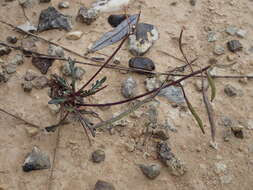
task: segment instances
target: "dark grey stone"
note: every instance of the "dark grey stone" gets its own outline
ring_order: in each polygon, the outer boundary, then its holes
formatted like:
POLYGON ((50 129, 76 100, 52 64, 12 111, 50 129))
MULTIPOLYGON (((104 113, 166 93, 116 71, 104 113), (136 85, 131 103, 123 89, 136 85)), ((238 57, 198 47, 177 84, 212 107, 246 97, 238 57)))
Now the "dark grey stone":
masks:
POLYGON ((95 185, 95 186, 94 190, 115 190, 115 187, 111 183, 100 180, 98 180, 95 185))
POLYGON ((108 18, 108 22, 112 27, 116 27, 123 21, 127 18, 127 15, 123 14, 119 14, 121 15, 110 15, 108 18))
POLYGON ((157 178, 160 174, 161 166, 157 164, 145 165, 142 164, 139 166, 143 174, 148 178, 153 180, 153 179, 157 178))
POLYGON ((243 48, 243 47, 239 40, 232 40, 228 42, 227 41, 227 46, 230 51, 233 52, 241 51, 243 48))
POLYGON ((8 36, 6 39, 7 42, 13 44, 14 44, 18 41, 17 37, 13 36, 8 36))
MULTIPOLYGON (((139 69, 150 71, 153 71, 155 69, 155 65, 153 61, 151 59, 143 57, 133 57, 135 58, 131 58, 129 61, 129 66, 130 68, 139 69)), ((140 71, 136 71, 140 73, 144 73, 146 72, 140 71)))
POLYGON ((71 25, 71 21, 69 16, 64 15, 59 12, 53 7, 48 7, 48 8, 42 11, 39 18, 38 30, 39 32, 47 30, 56 29, 63 29, 67 31, 70 31, 72 27, 71 25))
POLYGON ((94 151, 92 154, 92 161, 95 163, 99 163, 104 161, 105 159, 105 152, 104 151, 99 149, 99 150, 94 151))
POLYGON ((11 52, 11 49, 5 46, 0 45, 0 56, 7 55, 11 52))

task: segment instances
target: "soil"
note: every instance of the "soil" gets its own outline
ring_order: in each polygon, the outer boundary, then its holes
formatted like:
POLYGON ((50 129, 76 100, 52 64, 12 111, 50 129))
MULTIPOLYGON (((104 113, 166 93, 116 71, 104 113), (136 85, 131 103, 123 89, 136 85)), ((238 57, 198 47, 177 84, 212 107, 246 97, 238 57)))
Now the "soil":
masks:
MULTIPOLYGON (((227 116, 237 121, 245 122, 253 118, 253 84, 250 79, 245 85, 241 83, 236 79, 215 79, 217 87, 217 96, 213 104, 217 126, 217 135, 218 151, 208 146, 211 139, 208 121, 201 94, 195 90, 194 84, 197 79, 193 78, 185 81, 186 90, 190 100, 206 125, 206 135, 202 134, 189 111, 185 112, 175 108, 162 97, 157 98, 160 102, 158 123, 163 124, 167 118, 174 122, 178 132, 169 132, 169 144, 174 154, 186 164, 188 171, 184 176, 178 177, 170 175, 166 168, 162 167, 161 175, 156 179, 151 181, 142 174, 137 164, 154 163, 160 163, 155 154, 155 140, 149 140, 144 147, 140 147, 131 153, 125 146, 144 129, 140 118, 134 119, 129 117, 130 125, 110 133, 106 131, 97 133, 90 146, 82 127, 77 123, 68 124, 61 128, 54 166, 53 179, 51 189, 56 190, 83 189, 92 190, 98 179, 110 182, 119 190, 127 190, 131 189, 142 190, 205 190, 209 189, 222 190, 252 190, 253 184, 253 160, 252 145, 253 131, 244 129, 244 139, 239 139, 232 136, 229 142, 224 142, 223 134, 226 129, 219 124, 222 116, 227 116), (104 162, 97 164, 91 163, 91 153, 98 148, 103 149, 107 155, 104 162), (225 96, 224 89, 225 84, 231 84, 242 91, 242 96, 231 97, 225 96), (215 164, 220 162, 227 165, 227 172, 218 174, 215 171, 215 164), (232 179, 225 183, 221 183, 224 176, 232 179)), ((203 1, 197 0, 195 6, 191 5, 188 0, 136 0, 131 2, 128 10, 129 14, 136 13, 141 6, 141 22, 153 24, 159 29, 160 38, 146 55, 156 63, 156 71, 162 72, 183 64, 161 52, 162 51, 181 57, 178 47, 178 38, 181 28, 185 27, 183 42, 185 51, 190 60, 198 56, 196 64, 202 67, 207 65, 209 59, 214 57, 222 64, 228 64, 227 55, 237 55, 237 64, 231 68, 222 69, 217 68, 216 72, 220 75, 253 75, 253 53, 247 50, 253 46, 253 27, 252 23, 253 9, 253 2, 249 0, 209 0, 203 1), (238 38, 244 47, 242 51, 235 54, 228 51, 226 47, 226 42, 238 38), (247 31, 245 38, 227 35, 224 31, 227 26, 235 26, 247 31), (214 45, 222 45, 225 49, 225 54, 218 56, 213 55, 214 45), (208 30, 216 31, 217 41, 211 43, 207 41, 208 30)), ((25 174, 22 170, 22 164, 27 153, 31 151, 34 146, 38 146, 42 151, 48 153, 52 162, 58 133, 50 133, 42 132, 34 137, 29 137, 26 132, 26 125, 0 112, 0 189, 9 190, 47 190, 50 170, 33 171, 25 174)), ((43 127, 56 123, 58 118, 49 111, 47 104, 49 98, 47 94, 48 89, 39 90, 35 89, 29 94, 24 92, 21 87, 23 76, 28 68, 38 72, 31 63, 31 59, 26 58, 25 63, 17 68, 17 72, 13 74, 8 82, 0 85, 0 107, 29 121, 43 127)), ((82 38, 76 41, 66 40, 66 31, 52 30, 38 34, 44 37, 81 54, 85 53, 88 46, 106 31, 112 30, 106 19, 111 13, 103 13, 92 25, 88 26, 78 23, 74 24, 73 31, 80 30, 84 32, 82 38)), ((144 83, 146 76, 134 73, 123 74, 116 70, 105 69, 98 77, 107 76, 109 87, 87 101, 97 103, 104 103, 123 99, 120 92, 121 82, 129 76, 133 77, 138 81, 139 93, 145 92, 144 83)), ((17 1, 7 3, 1 0, 0 5, 0 19, 17 26, 26 22, 23 12, 17 1)), ((37 25, 40 11, 50 6, 47 2, 24 10, 32 24, 37 25)), ((25 36, 0 23, 0 40, 5 41, 8 35, 17 36, 19 40, 18 45, 25 36)), ((104 120, 112 117, 114 113, 126 108, 126 105, 112 107, 105 111, 95 109, 104 120)), ((70 8, 61 10, 62 13, 76 17, 81 1, 72 0, 70 4, 70 8)), ((117 56, 121 58, 121 65, 128 66, 128 60, 132 57, 125 45, 117 56)), ((87 71, 80 85, 96 71, 96 67, 81 65, 87 71)), ((48 43, 36 41, 37 51, 47 53, 48 43)), ((62 62, 56 61, 47 74, 58 73, 62 62)), ((116 44, 99 51, 104 54, 109 55, 117 45, 116 44)), ((1 57, 4 61, 8 61, 18 52, 12 51, 10 55, 1 57)), ((52 0, 51 5, 57 7, 59 0, 52 0)), ((87 6, 91 4, 91 0, 81 2, 87 6)), ((65 52, 67 56, 80 59, 69 53, 65 52)), ((100 58, 102 54, 94 54, 100 58)), ((139 110, 145 112, 145 107, 139 110)))

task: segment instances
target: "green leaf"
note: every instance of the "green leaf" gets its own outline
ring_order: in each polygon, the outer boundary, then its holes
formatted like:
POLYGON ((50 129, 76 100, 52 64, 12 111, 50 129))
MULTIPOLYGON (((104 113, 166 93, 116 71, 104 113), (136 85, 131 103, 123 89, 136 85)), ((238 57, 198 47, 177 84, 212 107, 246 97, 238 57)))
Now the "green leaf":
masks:
POLYGON ((206 72, 207 76, 208 82, 211 88, 211 103, 213 101, 216 95, 216 87, 213 79, 208 71, 206 72))
POLYGON ((50 104, 60 104, 66 101, 66 99, 64 98, 54 98, 56 99, 52 99, 47 103, 50 104))

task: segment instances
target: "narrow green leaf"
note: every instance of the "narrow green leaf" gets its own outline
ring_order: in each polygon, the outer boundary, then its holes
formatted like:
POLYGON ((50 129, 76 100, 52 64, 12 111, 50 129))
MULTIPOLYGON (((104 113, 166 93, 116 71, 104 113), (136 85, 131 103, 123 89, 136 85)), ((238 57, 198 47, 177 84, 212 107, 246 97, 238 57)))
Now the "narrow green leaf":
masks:
POLYGON ((216 87, 213 79, 208 71, 206 72, 207 76, 208 82, 211 88, 211 103, 213 101, 216 95, 216 87))
POLYGON ((54 98, 56 99, 52 99, 47 103, 50 104, 59 104, 64 102, 67 100, 64 98, 54 98))
POLYGON ((187 105, 190 111, 194 117, 198 124, 200 128, 203 133, 204 135, 205 133, 203 123, 202 121, 195 110, 194 109, 190 102, 187 100, 186 101, 187 105))

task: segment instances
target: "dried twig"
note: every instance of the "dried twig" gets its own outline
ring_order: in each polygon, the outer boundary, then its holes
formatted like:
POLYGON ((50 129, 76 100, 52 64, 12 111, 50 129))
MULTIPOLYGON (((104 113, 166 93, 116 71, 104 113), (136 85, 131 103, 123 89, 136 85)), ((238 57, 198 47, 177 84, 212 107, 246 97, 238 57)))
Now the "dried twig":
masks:
POLYGON ((26 120, 22 118, 7 111, 1 108, 0 107, 0 112, 2 112, 16 119, 21 121, 26 124, 39 129, 41 127, 37 125, 27 121, 26 120))

